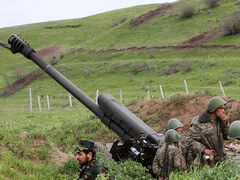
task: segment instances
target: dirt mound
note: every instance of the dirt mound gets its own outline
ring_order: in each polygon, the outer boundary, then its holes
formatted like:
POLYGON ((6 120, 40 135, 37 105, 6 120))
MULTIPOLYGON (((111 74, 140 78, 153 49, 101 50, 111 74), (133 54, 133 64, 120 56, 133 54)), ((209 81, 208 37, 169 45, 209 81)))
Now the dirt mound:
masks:
POLYGON ((53 149, 53 151, 50 161, 55 163, 56 166, 60 166, 69 159, 74 157, 73 154, 69 153, 65 153, 63 152, 52 143, 51 144, 51 145, 53 149))
POLYGON ((54 56, 56 57, 60 55, 60 54, 64 52, 65 48, 64 50, 64 47, 58 46, 47 46, 49 47, 44 47, 38 50, 37 49, 37 53, 40 57, 45 58, 49 58, 54 56))
POLYGON ((162 15, 170 8, 174 6, 174 4, 165 4, 160 7, 154 10, 152 10, 146 13, 131 21, 131 27, 134 27, 147 21, 151 19, 152 19, 157 16, 162 15))
POLYGON ((211 40, 215 37, 220 33, 222 32, 222 28, 220 27, 216 27, 216 28, 206 31, 202 33, 187 40, 180 44, 180 46, 193 46, 200 45, 211 40))
MULTIPOLYGON (((200 115, 206 109, 208 100, 209 100, 210 96, 204 96, 202 97, 196 97, 184 100, 180 102, 176 103, 173 102, 169 99, 163 99, 161 98, 144 101, 134 105, 128 107, 131 111, 139 116, 142 120, 156 131, 160 133, 164 132, 167 125, 168 120, 171 118, 177 118, 185 125, 183 129, 185 133, 189 128, 190 123, 193 117, 200 115)), ((230 122, 240 117, 240 102, 236 100, 228 98, 222 97, 228 102, 226 111, 229 118, 230 122)))

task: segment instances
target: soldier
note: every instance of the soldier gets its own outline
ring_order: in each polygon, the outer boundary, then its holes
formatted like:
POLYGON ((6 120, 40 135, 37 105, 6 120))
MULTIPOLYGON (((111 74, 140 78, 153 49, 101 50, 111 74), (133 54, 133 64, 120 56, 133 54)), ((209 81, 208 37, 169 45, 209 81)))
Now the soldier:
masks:
MULTIPOLYGON (((188 139, 189 131, 186 135, 182 136, 181 137, 180 142, 179 140, 179 145, 181 149, 184 159, 185 157, 187 167, 190 168, 191 165, 193 165, 195 159, 196 159, 198 151, 197 152, 196 148, 198 144, 197 142, 192 142, 192 141, 188 139)), ((192 127, 194 123, 194 122, 198 120, 199 116, 195 116, 197 117, 194 117, 191 121, 190 127, 192 127)))
MULTIPOLYGON (((193 164, 194 160, 197 156, 197 152, 194 151, 194 143, 190 141, 189 142, 186 135, 182 136, 181 137, 178 144, 182 152, 182 154, 186 161, 186 164, 188 168, 193 164)), ((168 121, 168 123, 167 130, 172 129, 176 130, 180 135, 182 135, 182 129, 183 125, 178 119, 174 118, 173 118, 168 121)), ((159 146, 160 148, 165 142, 165 137, 163 136, 160 141, 159 146)), ((191 126, 195 120, 199 117, 197 116, 192 119, 191 126)))
POLYGON ((198 120, 199 116, 195 116, 191 121, 190 127, 192 127, 194 123, 198 120))
POLYGON ((240 140, 240 120, 235 120, 237 121, 232 122, 229 128, 229 135, 228 133, 230 139, 234 138, 240 140))
MULTIPOLYGON (((230 139, 234 139, 232 138, 239 140, 240 140, 240 120, 235 120, 237 121, 232 122, 229 128, 229 134, 228 134, 230 139)), ((238 147, 230 146, 225 146, 227 149, 228 150, 232 152, 239 153, 240 153, 239 150, 239 148, 238 147)), ((231 154, 232 158, 236 160, 237 164, 240 165, 239 158, 238 156, 232 156, 233 155, 232 153, 229 153, 230 156, 231 154)))
POLYGON ((187 169, 184 157, 183 157, 180 149, 178 145, 181 136, 178 132, 172 129, 169 129, 165 134, 165 144, 164 144, 158 149, 153 162, 152 168, 157 177, 159 177, 163 179, 168 179, 169 176, 172 171, 177 170, 185 170, 187 169))
MULTIPOLYGON (((178 119, 174 118, 170 119, 168 122, 167 129, 166 131, 170 129, 174 129, 175 130, 180 134, 182 133, 182 129, 183 125, 178 119)), ((165 142, 165 136, 163 136, 160 141, 159 146, 160 148, 165 142)))
POLYGON ((213 166, 218 162, 224 161, 226 158, 226 154, 224 146, 224 140, 228 139, 227 135, 228 133, 228 122, 227 117, 225 113, 225 107, 227 102, 220 97, 212 97, 208 102, 208 106, 207 110, 200 115, 199 118, 195 121, 190 129, 188 136, 188 141, 192 146, 193 149, 196 150, 199 155, 198 161, 202 165, 207 164, 213 166))
POLYGON ((111 179, 112 179, 108 174, 108 169, 99 163, 95 158, 95 151, 93 150, 94 146, 94 142, 93 141, 85 140, 80 140, 78 145, 75 150, 76 154, 76 160, 79 162, 80 168, 79 178, 77 179, 94 180, 97 176, 97 175, 101 173, 105 174, 106 178, 108 176, 110 180, 111 179))

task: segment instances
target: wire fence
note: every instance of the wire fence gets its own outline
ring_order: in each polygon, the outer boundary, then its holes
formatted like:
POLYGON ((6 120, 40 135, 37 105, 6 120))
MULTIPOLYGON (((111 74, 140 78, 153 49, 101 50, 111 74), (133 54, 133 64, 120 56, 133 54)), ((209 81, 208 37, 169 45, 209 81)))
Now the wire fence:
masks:
MULTIPOLYGON (((37 99, 37 103, 35 100, 33 104, 33 99, 31 88, 29 88, 29 112, 31 112, 33 111, 33 107, 34 105, 34 110, 37 111, 42 112, 43 110, 45 111, 49 111, 54 110, 60 108, 64 108, 68 107, 69 108, 74 108, 73 98, 71 94, 67 94, 63 97, 60 99, 65 99, 64 101, 60 100, 57 103, 56 96, 42 95, 37 95, 34 99, 37 99)), ((165 98, 165 94, 163 90, 162 85, 158 85, 161 99, 162 98, 165 98)), ((124 104, 123 99, 123 92, 121 88, 119 91, 119 102, 122 104, 124 104)), ((226 97, 226 95, 223 87, 221 81, 219 81, 219 87, 221 91, 222 95, 222 96, 226 97)), ((190 93, 188 89, 187 82, 184 78, 184 82, 185 92, 187 95, 190 93)), ((149 89, 147 89, 146 94, 147 100, 149 100, 154 96, 151 96, 151 93, 149 89)), ((99 90, 96 90, 95 101, 96 105, 98 102, 97 102, 99 94, 99 90)))

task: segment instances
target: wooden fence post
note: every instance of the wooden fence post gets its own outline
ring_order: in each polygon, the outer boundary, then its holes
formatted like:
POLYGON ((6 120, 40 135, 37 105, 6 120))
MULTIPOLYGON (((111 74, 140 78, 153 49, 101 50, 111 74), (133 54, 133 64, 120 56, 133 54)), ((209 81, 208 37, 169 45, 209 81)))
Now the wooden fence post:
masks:
POLYGON ((162 91, 162 86, 160 84, 159 86, 161 94, 161 97, 164 98, 163 89, 162 91))
POLYGON ((69 102, 71 108, 72 106, 72 97, 70 93, 69 94, 69 102))
POLYGON ((38 96, 38 101, 39 111, 42 112, 41 107, 40 96, 38 96))
POLYGON ((32 99, 31 88, 29 88, 29 112, 32 112, 32 99))
POLYGON ((46 98, 47 96, 47 103, 48 111, 50 111, 50 105, 49 100, 49 96, 47 94, 46 98))
POLYGON ((220 88, 224 97, 226 97, 223 87, 220 81, 219 82, 220 88))
POLYGON ((185 90, 186 88, 186 93, 189 94, 187 84, 186 80, 184 78, 185 90))

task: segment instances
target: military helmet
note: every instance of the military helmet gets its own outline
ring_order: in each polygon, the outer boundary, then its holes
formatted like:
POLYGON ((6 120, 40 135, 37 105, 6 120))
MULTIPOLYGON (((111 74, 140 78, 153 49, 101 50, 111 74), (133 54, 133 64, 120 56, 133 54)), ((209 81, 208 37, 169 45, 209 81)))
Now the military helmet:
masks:
POLYGON ((228 136, 229 134, 229 138, 240 138, 240 120, 235 120, 237 121, 232 122, 229 128, 229 133, 228 136))
POLYGON ((191 121, 190 127, 191 126, 192 126, 197 119, 198 121, 199 116, 195 116, 191 121))
POLYGON ((168 123, 167 129, 169 130, 170 129, 176 129, 182 127, 183 127, 183 125, 178 119, 174 118, 173 118, 169 120, 168 123))
POLYGON ((84 151, 86 153, 91 151, 92 152, 94 148, 94 142, 90 140, 79 140, 79 143, 77 147, 76 147, 74 152, 77 153, 82 152, 80 151, 84 151))
POLYGON ((180 138, 181 137, 179 133, 175 130, 173 129, 169 129, 165 134, 165 141, 168 145, 169 144, 173 142, 177 142, 180 138))
POLYGON ((208 102, 208 110, 210 113, 213 112, 219 107, 226 104, 227 102, 220 97, 218 96, 214 97, 212 97, 208 102))

